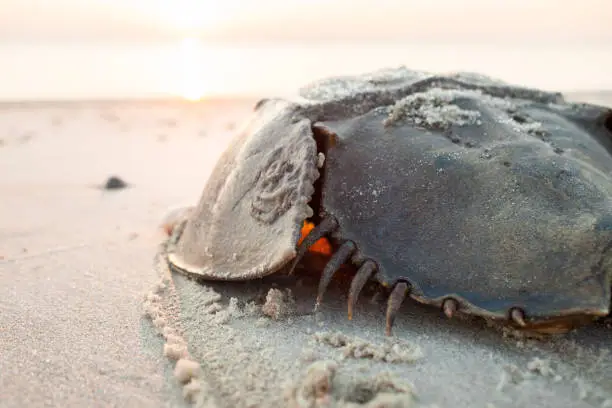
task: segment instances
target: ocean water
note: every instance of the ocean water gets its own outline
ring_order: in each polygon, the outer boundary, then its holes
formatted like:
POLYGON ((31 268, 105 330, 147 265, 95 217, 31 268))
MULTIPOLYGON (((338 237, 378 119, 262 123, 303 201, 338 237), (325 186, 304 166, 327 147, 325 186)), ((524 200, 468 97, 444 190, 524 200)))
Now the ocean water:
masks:
POLYGON ((204 96, 234 94, 254 95, 283 94, 317 78, 330 75, 353 74, 390 66, 405 65, 411 68, 433 71, 475 71, 515 83, 559 91, 612 89, 612 44, 552 44, 544 45, 522 44, 382 43, 371 44, 349 43, 220 45, 206 44, 190 38, 175 43, 145 44, 60 43, 40 44, 0 43, 0 100, 114 99, 177 96, 194 99, 204 96))

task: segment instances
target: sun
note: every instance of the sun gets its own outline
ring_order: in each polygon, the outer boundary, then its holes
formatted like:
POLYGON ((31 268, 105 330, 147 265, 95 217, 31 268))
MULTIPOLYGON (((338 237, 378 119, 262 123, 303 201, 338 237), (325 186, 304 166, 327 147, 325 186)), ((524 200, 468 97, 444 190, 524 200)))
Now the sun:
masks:
POLYGON ((164 92, 179 96, 187 100, 197 101, 210 92, 210 66, 210 61, 204 61, 204 55, 208 48, 201 40, 238 16, 245 13, 246 0, 97 0, 107 2, 115 6, 156 25, 164 33, 172 38, 173 43, 167 56, 168 74, 163 86, 164 92))
POLYGON ((240 4, 239 0, 156 0, 156 12, 159 18, 164 24, 172 29, 181 37, 175 62, 177 67, 176 78, 178 82, 176 92, 183 98, 190 101, 200 101, 210 90, 207 83, 206 66, 203 54, 203 45, 199 37, 207 32, 212 31, 223 22, 227 20, 240 4))

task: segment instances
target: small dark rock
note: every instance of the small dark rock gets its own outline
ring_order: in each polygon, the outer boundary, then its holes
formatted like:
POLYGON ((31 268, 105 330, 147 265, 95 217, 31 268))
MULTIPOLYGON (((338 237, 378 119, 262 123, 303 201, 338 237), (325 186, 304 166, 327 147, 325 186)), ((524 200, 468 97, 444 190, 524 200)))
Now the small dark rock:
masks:
POLYGON ((109 190, 113 190, 126 188, 128 186, 127 183, 120 178, 115 176, 110 176, 107 180, 104 186, 104 189, 109 190))

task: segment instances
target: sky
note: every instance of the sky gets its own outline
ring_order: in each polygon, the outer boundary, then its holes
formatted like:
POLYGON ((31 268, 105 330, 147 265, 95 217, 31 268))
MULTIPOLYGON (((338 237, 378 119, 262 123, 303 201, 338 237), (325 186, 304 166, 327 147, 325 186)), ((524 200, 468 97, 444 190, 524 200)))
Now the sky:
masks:
POLYGON ((277 42, 282 41, 390 41, 491 42, 567 42, 612 43, 612 1, 606 0, 399 0, 0 0, 0 40, 7 42, 47 41, 82 42, 150 42, 170 40, 187 35, 196 36, 208 41, 244 42, 249 41, 277 42))
POLYGON ((206 95, 283 93, 325 76, 361 73, 389 66, 405 65, 414 69, 442 72, 455 71, 474 71, 514 83, 552 90, 612 89, 612 0, 198 0, 0 0, 0 100, 31 99, 70 99, 175 96, 196 99, 206 95))

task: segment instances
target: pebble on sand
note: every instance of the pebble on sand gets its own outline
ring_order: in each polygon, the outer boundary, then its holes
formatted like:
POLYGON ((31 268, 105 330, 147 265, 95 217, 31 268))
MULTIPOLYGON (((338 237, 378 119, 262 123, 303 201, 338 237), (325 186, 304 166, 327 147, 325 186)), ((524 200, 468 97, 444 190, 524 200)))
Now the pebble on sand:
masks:
POLYGON ((116 176, 112 176, 107 179, 107 180, 104 186, 105 191, 106 190, 114 190, 126 188, 128 185, 125 181, 120 178, 116 176))

